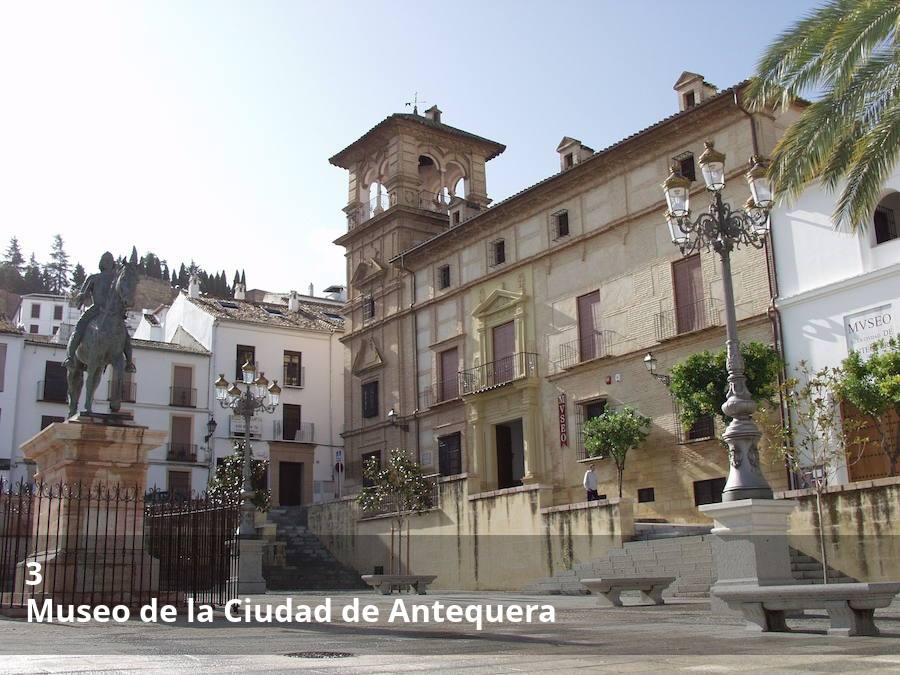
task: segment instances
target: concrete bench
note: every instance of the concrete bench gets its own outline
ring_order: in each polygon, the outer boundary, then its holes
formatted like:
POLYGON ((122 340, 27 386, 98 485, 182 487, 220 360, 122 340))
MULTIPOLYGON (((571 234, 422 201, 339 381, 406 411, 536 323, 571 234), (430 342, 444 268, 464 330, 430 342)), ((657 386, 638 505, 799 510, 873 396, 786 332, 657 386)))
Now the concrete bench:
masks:
POLYGON ((741 611, 750 629, 762 632, 788 632, 784 613, 810 609, 823 609, 827 611, 831 623, 827 634, 836 636, 879 635, 874 622, 874 609, 888 607, 900 590, 900 582, 875 582, 870 583, 840 583, 824 585, 774 585, 770 586, 740 585, 712 589, 712 593, 729 605, 732 609, 741 611))
POLYGON ((426 594, 427 588, 436 579, 436 575, 362 575, 362 580, 378 592, 384 595, 389 595, 395 589, 410 588, 420 595, 426 594))
POLYGON ((656 605, 663 605, 662 592, 675 581, 675 577, 604 577, 592 579, 582 579, 581 583, 588 588, 592 595, 596 595, 601 606, 612 607, 622 607, 620 592, 627 590, 639 590, 643 599, 656 605))

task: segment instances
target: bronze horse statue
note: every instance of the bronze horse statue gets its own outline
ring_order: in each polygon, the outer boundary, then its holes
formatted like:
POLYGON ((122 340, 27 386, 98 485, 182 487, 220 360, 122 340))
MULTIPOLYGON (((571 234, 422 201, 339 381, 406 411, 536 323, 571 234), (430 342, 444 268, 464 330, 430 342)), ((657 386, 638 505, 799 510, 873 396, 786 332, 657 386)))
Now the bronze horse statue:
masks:
POLYGON ((74 362, 67 368, 69 417, 76 415, 83 384, 86 384, 84 411, 90 415, 96 389, 107 366, 112 366, 109 408, 112 413, 118 412, 121 406, 122 386, 127 363, 125 351, 128 334, 124 319, 126 309, 132 306, 137 285, 137 272, 131 264, 124 264, 116 276, 106 303, 87 328, 81 341, 75 352, 74 362))

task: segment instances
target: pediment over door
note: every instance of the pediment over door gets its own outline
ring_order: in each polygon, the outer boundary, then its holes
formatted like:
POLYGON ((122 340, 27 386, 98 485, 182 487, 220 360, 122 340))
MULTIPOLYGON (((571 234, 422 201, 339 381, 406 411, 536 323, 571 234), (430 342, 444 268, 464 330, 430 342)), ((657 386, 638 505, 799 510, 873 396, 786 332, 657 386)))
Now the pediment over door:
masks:
POLYGON ((494 313, 512 308, 522 303, 525 298, 524 292, 516 292, 503 289, 495 289, 482 301, 475 307, 472 313, 473 317, 482 318, 494 313))
POLYGON ((384 362, 381 351, 374 338, 370 337, 363 341, 352 363, 352 371, 353 375, 361 375, 383 366, 384 362))

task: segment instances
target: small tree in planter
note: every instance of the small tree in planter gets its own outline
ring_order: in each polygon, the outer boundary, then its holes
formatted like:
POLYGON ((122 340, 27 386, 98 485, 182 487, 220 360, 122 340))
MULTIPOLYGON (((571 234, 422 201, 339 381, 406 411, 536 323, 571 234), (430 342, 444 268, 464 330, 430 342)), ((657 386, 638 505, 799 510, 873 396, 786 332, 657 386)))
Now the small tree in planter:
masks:
POLYGON ((854 420, 846 420, 842 423, 840 419, 838 389, 842 376, 840 369, 826 367, 816 371, 811 370, 806 362, 801 361, 796 368, 796 375, 786 380, 780 387, 781 396, 789 408, 793 424, 792 430, 785 424, 768 424, 770 435, 791 470, 809 487, 815 491, 818 522, 818 537, 824 575, 824 583, 828 583, 827 570, 826 530, 822 497, 837 468, 845 463, 851 465, 859 459, 866 440, 859 437, 860 423, 854 420))
POLYGON ((842 364, 843 375, 838 387, 841 397, 870 419, 878 437, 878 441, 889 462, 891 476, 897 475, 900 462, 900 339, 892 338, 886 342, 875 343, 868 359, 864 360, 860 352, 852 351, 842 364))
POLYGON ((617 473, 618 497, 622 498, 622 485, 627 453, 641 445, 645 440, 649 432, 650 418, 641 415, 628 406, 618 410, 607 410, 600 415, 587 421, 583 426, 584 446, 588 456, 599 458, 611 457, 615 463, 617 473))
POLYGON ((382 468, 377 459, 372 458, 363 466, 363 475, 369 485, 363 487, 357 498, 357 502, 363 512, 374 513, 389 513, 391 517, 390 573, 393 574, 395 569, 394 540, 395 527, 398 537, 397 567, 399 572, 402 549, 403 525, 407 524, 406 570, 409 574, 410 560, 410 536, 408 522, 409 517, 433 508, 432 485, 425 476, 420 466, 412 460, 401 449, 395 449, 390 452, 389 464, 382 468))
MULTIPOLYGON (((727 352, 723 349, 715 353, 707 350, 690 355, 672 367, 670 389, 680 408, 680 423, 689 428, 706 415, 717 416, 727 424, 731 420, 721 411, 727 397, 728 388, 726 362, 727 352)), ((751 342, 741 345, 741 352, 744 362, 748 390, 757 403, 772 402, 778 391, 779 357, 774 347, 758 342, 751 342)))
MULTIPOLYGON (((221 464, 217 467, 213 478, 210 482, 207 491, 209 495, 240 499, 243 482, 243 467, 244 457, 243 442, 235 441, 232 454, 224 458, 221 464)), ((268 511, 270 506, 270 492, 266 487, 266 473, 268 465, 268 459, 252 459, 251 470, 251 479, 255 492, 251 501, 261 513, 268 511)))

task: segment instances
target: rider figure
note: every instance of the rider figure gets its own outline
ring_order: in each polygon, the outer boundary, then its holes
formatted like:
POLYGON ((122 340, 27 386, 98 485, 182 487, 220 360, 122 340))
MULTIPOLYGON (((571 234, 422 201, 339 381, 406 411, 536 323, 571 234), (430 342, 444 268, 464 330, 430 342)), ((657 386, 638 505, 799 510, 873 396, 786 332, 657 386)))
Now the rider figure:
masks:
MULTIPOLYGON (((68 343, 67 350, 67 357, 63 364, 66 367, 74 366, 76 362, 75 353, 83 338, 88 326, 100 313, 107 305, 114 290, 114 286, 118 271, 113 255, 109 252, 105 252, 102 256, 99 263, 100 272, 89 276, 85 281, 80 291, 75 298, 75 303, 79 308, 84 306, 86 299, 90 298, 91 304, 84 312, 78 321, 68 343)), ((132 347, 130 337, 126 330, 124 352, 126 359, 126 372, 135 372, 135 367, 132 360, 132 347)))

